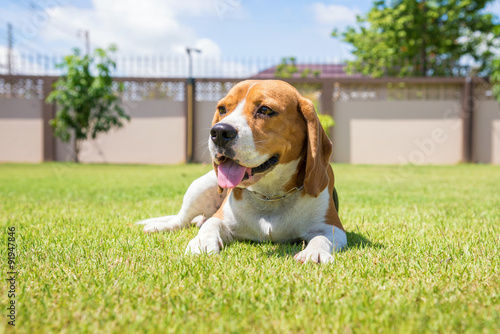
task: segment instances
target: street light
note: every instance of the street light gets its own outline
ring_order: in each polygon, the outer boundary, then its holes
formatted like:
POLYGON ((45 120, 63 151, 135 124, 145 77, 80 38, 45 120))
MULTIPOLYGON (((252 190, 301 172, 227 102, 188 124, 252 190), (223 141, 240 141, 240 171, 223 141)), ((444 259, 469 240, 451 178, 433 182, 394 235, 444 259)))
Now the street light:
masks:
POLYGON ((188 79, 189 78, 193 78, 192 73, 192 59, 191 52, 195 52, 199 53, 203 52, 199 49, 194 48, 186 47, 186 51, 188 55, 189 67, 188 79))
POLYGON ((195 97, 195 90, 194 92, 195 81, 193 77, 192 68, 192 58, 191 53, 194 52, 201 53, 201 49, 186 47, 186 51, 188 55, 189 65, 189 69, 187 81, 186 91, 187 113, 186 122, 187 128, 186 137, 186 158, 187 162, 193 162, 194 146, 194 119, 195 97))

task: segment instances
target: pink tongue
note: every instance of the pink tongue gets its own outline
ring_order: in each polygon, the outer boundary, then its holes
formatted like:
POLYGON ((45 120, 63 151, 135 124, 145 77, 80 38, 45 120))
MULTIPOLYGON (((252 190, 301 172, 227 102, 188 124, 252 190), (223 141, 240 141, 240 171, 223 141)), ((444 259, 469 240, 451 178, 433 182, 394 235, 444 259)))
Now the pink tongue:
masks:
POLYGON ((247 168, 240 165, 232 160, 228 159, 226 161, 218 166, 218 183, 220 187, 225 188, 234 188, 242 181, 245 174, 247 168))

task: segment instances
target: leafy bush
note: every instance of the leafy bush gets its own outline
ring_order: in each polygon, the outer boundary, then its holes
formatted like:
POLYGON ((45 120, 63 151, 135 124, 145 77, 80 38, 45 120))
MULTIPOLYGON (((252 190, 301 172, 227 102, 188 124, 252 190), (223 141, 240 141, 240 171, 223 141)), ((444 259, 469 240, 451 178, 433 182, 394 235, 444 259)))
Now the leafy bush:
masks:
POLYGON ((80 49, 75 48, 72 54, 65 57, 62 63, 56 66, 65 70, 66 74, 60 77, 54 84, 54 89, 47 98, 47 102, 57 104, 59 108, 54 119, 49 122, 54 129, 55 136, 59 138, 64 142, 70 142, 73 138, 73 160, 78 163, 81 142, 90 138, 95 139, 98 134, 108 132, 112 127, 123 127, 123 120, 131 119, 120 106, 120 94, 123 90, 123 85, 112 82, 111 71, 116 68, 116 64, 109 54, 117 51, 116 46, 112 45, 107 50, 96 48, 92 55, 82 55, 80 49))

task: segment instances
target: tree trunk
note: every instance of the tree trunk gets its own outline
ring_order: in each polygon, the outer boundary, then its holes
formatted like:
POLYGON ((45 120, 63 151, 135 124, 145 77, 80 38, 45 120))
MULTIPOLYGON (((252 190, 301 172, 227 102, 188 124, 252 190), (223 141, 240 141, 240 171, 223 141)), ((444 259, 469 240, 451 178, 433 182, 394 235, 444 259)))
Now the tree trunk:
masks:
POLYGON ((422 69, 422 76, 426 77, 427 67, 427 63, 426 44, 427 24, 427 18, 426 13, 427 15, 427 10, 426 1, 424 0, 422 2, 423 10, 424 16, 423 14, 422 31, 422 42, 421 49, 422 69))
POLYGON ((75 133, 73 143, 73 162, 77 163, 81 162, 79 161, 80 145, 80 139, 79 141, 76 137, 76 130, 75 133))

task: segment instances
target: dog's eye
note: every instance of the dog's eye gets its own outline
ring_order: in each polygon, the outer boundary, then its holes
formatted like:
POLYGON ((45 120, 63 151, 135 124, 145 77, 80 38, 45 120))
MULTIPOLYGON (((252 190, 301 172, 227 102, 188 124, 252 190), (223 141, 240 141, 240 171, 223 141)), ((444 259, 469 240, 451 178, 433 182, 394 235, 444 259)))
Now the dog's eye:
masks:
POLYGON ((220 106, 216 109, 218 109, 219 114, 226 114, 227 111, 225 107, 224 106, 220 106))
POLYGON ((258 109, 257 113, 261 115, 270 116, 276 113, 270 108, 265 106, 263 106, 258 109))

